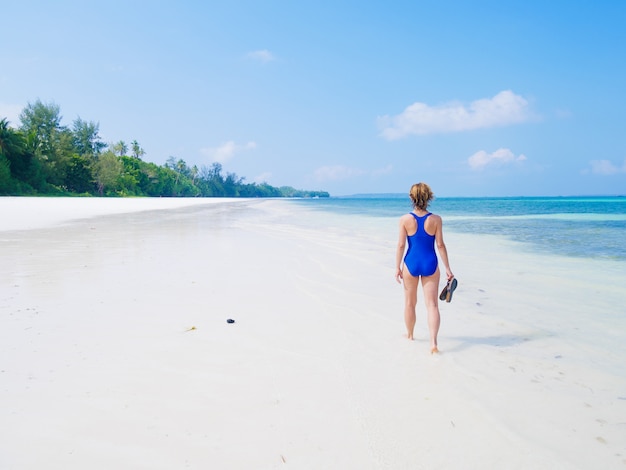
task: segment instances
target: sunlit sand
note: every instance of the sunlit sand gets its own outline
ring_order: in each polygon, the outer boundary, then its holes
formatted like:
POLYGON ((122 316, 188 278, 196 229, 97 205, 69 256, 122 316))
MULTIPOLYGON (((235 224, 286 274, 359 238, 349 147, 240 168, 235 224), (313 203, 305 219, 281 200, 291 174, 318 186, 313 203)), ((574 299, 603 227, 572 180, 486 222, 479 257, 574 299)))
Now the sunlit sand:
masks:
POLYGON ((0 469, 212 468, 229 469, 284 468, 310 469, 449 468, 621 468, 626 463, 626 343, 623 313, 625 276, 611 264, 538 257, 498 238, 445 234, 452 265, 459 283, 451 303, 440 302, 442 320, 437 351, 430 351, 424 309, 419 300, 414 342, 405 340, 402 290, 392 278, 396 224, 353 231, 315 213, 306 213, 286 200, 106 200, 0 198, 0 403, 0 469))

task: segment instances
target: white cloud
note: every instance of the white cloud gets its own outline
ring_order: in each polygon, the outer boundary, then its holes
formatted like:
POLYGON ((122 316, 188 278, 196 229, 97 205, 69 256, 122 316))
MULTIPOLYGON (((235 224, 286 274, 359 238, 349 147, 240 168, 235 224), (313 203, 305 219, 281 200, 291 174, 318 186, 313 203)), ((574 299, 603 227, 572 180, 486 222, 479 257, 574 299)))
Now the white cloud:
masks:
POLYGON ((528 121, 532 117, 527 100, 509 90, 505 90, 490 98, 476 100, 466 106, 461 103, 454 102, 436 106, 430 106, 424 103, 417 102, 407 107, 401 114, 394 116, 383 116, 378 119, 382 137, 388 140, 395 140, 411 135, 424 135, 428 134, 456 132, 514 124, 528 121))
POLYGON ((23 106, 20 105, 10 104, 0 102, 0 119, 6 118, 9 122, 9 126, 13 128, 19 127, 20 121, 19 116, 23 109, 23 106))
POLYGON ((342 180, 346 179, 363 174, 362 170, 351 168, 341 165, 335 165, 333 166, 324 166, 317 169, 314 172, 315 179, 319 181, 336 180, 342 180))
POLYGON ((258 175, 253 178, 253 182, 257 183, 258 184, 268 182, 272 175, 272 173, 270 172, 265 172, 258 175))
POLYGON ((521 154, 516 157, 510 149, 501 148, 492 153, 488 153, 483 150, 477 152, 468 158, 468 164, 473 169, 481 169, 489 165, 500 165, 515 162, 525 161, 527 159, 525 155, 521 154))
POLYGON ((233 141, 228 141, 216 148, 203 148, 200 150, 202 154, 208 157, 215 162, 223 163, 232 158, 236 153, 240 153, 242 151, 254 149, 257 145, 255 142, 251 141, 245 144, 237 144, 233 141))
POLYGON ((334 181, 344 180, 364 175, 377 176, 390 173, 392 170, 392 165, 387 165, 386 167, 369 171, 356 168, 352 168, 342 165, 335 165, 331 166, 324 166, 319 168, 314 171, 314 177, 318 182, 331 180, 334 181))
POLYGON ((620 173, 626 173, 626 158, 621 167, 614 165, 611 161, 607 160, 594 160, 590 161, 591 169, 591 173, 601 175, 612 175, 620 173))
POLYGON ((261 50, 258 50, 250 52, 246 55, 247 58, 265 63, 267 63, 276 60, 275 56, 269 51, 265 49, 261 50))

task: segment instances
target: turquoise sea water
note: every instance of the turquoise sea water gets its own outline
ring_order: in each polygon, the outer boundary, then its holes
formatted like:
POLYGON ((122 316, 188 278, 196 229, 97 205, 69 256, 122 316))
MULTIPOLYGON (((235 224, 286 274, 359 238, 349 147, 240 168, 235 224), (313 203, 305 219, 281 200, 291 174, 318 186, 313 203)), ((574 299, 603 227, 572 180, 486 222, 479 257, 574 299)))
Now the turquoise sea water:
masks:
MULTIPOLYGON (((431 203, 430 210, 442 216, 444 220, 444 230, 465 233, 499 235, 524 244, 533 251, 576 257, 626 261, 626 197, 530 197, 526 198, 438 198, 431 203)), ((369 217, 398 217, 412 209, 408 197, 369 197, 361 196, 301 200, 296 202, 310 209, 324 211, 347 216, 354 215, 369 217)))

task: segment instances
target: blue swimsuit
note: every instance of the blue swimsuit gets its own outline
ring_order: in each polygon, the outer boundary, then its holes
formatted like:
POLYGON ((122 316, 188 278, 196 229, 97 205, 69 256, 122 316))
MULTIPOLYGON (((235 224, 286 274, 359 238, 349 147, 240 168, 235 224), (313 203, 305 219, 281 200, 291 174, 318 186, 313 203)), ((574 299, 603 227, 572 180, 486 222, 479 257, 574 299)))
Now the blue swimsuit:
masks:
POLYGON ((431 213, 428 213, 421 217, 411 212, 411 215, 417 220, 417 230, 415 234, 407 237, 408 243, 408 249, 404 259, 404 263, 412 276, 431 276, 437 271, 438 261, 434 248, 435 236, 427 233, 424 228, 424 223, 431 213))

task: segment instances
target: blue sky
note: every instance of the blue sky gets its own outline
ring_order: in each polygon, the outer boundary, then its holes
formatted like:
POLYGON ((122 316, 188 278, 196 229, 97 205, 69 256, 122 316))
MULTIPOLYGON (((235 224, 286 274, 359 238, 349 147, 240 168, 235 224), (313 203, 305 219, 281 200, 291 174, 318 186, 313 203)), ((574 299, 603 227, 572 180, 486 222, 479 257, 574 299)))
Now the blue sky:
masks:
POLYGON ((225 169, 251 181, 328 191, 333 195, 407 192, 412 182, 427 181, 438 196, 626 195, 626 2, 621 0, 571 1, 308 1, 36 1, 4 2, 0 13, 3 46, 0 50, 0 115, 18 126, 20 110, 36 100, 59 105, 65 126, 78 117, 100 123, 100 135, 106 143, 137 140, 146 152, 144 159, 163 165, 170 156, 199 167, 219 161, 225 169))

